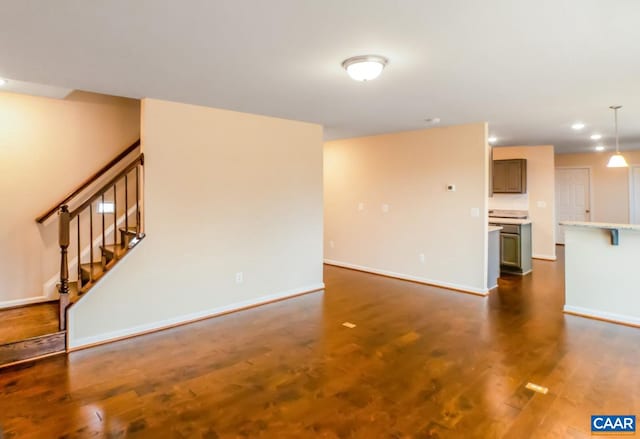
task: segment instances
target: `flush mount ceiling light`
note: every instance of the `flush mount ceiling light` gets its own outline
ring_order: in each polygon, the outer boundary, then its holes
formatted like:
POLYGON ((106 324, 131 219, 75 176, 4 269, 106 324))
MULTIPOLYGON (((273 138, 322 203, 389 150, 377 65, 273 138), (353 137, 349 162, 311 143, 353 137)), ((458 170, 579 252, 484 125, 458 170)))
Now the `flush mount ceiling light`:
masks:
POLYGON ((364 55, 362 56, 357 56, 349 58, 342 62, 342 66, 347 72, 351 78, 357 81, 368 81, 378 77, 388 62, 387 58, 377 55, 364 55))
POLYGON ((582 130, 586 126, 584 123, 580 122, 575 122, 575 123, 571 125, 571 127, 572 129, 577 131, 582 130))
POLYGON ((620 154, 619 149, 618 123, 618 110, 623 106, 609 106, 610 109, 614 110, 615 137, 616 139, 616 153, 610 157, 607 167, 629 167, 624 157, 620 154))
POLYGON ((441 119, 436 117, 434 118, 426 118, 425 121, 426 123, 435 125, 440 123, 441 121, 441 119))
POLYGON ((488 142, 492 144, 498 141, 497 137, 493 136, 492 136, 488 138, 488 142))
POLYGON ((602 137, 602 135, 597 133, 595 133, 590 136, 591 141, 592 140, 600 140, 602 137))
POLYGON ((599 145, 595 147, 595 150, 599 152, 604 151, 606 149, 605 146, 601 145, 599 145))
POLYGON ((8 81, 5 79, 0 78, 0 86, 2 86, 6 85, 8 81))

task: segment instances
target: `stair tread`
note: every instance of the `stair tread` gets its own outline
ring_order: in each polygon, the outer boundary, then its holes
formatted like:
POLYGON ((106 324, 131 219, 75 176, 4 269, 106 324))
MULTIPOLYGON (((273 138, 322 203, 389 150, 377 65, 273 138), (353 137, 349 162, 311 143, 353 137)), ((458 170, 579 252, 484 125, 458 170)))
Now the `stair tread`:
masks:
POLYGON ((58 312, 59 306, 57 301, 47 302, 0 310, 0 345, 40 336, 58 331, 58 312))
POLYGON ((92 262, 94 263, 89 263, 81 264, 81 270, 87 273, 87 274, 91 272, 92 275, 94 279, 98 276, 102 275, 104 271, 103 267, 101 262, 92 262))
POLYGON ((115 244, 111 244, 109 245, 105 245, 100 247, 106 252, 110 252, 108 253, 114 254, 118 257, 122 256, 123 255, 127 252, 127 248, 122 246, 121 244, 113 245, 115 244))
POLYGON ((133 235, 137 234, 137 227, 135 226, 129 226, 128 228, 122 227, 119 230, 124 233, 129 234, 133 234, 133 235))

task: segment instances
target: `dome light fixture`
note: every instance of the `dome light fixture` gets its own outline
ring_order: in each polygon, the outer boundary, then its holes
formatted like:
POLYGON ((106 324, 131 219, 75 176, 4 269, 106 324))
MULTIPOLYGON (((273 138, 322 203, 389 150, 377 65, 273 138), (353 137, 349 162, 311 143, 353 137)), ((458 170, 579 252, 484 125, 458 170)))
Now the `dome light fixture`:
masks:
POLYGON ((342 62, 342 66, 351 78, 357 81, 368 81, 377 78, 388 63, 388 59, 378 55, 365 55, 361 56, 357 56, 349 58, 342 62))
POLYGON ((618 110, 623 107, 619 106, 609 106, 610 109, 614 110, 615 131, 616 145, 616 153, 610 157, 607 167, 613 168, 628 167, 628 164, 625 159, 619 151, 619 146, 618 123, 618 110))
POLYGON ((7 84, 9 82, 6 79, 0 78, 0 86, 3 86, 7 84))

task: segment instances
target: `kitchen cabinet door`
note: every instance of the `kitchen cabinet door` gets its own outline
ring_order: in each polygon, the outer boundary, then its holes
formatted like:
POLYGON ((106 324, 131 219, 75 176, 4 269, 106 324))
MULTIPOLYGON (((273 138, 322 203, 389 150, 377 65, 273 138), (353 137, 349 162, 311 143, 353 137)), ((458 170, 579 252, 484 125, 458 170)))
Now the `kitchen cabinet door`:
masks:
POLYGON ((521 264, 521 257, 520 236, 516 234, 511 234, 503 233, 500 235, 501 253, 501 265, 520 268, 521 264))
POLYGON ((493 193, 526 193, 526 159, 512 159, 510 160, 495 160, 493 163, 493 193))

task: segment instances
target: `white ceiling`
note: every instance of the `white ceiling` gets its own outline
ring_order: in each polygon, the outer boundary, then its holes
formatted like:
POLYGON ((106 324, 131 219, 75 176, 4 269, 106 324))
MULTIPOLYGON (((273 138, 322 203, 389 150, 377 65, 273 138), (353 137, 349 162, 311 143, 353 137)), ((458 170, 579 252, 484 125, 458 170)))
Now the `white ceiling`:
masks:
POLYGON ((491 133, 499 137, 499 144, 554 144, 560 152, 589 151, 595 144, 587 137, 595 130, 605 135, 604 144, 612 145, 613 115, 607 106, 621 103, 620 124, 623 149, 640 149, 640 0, 542 0, 530 1, 496 0, 178 0, 113 0, 100 2, 81 0, 1 0, 0 23, 0 77, 131 97, 152 97, 320 123, 325 126, 325 138, 330 139, 423 128, 427 117, 439 117, 444 125, 489 121, 491 133), (380 78, 368 83, 353 82, 339 65, 347 57, 371 53, 387 56, 390 62, 380 78), (569 126, 578 119, 588 124, 584 132, 574 133, 569 126))

